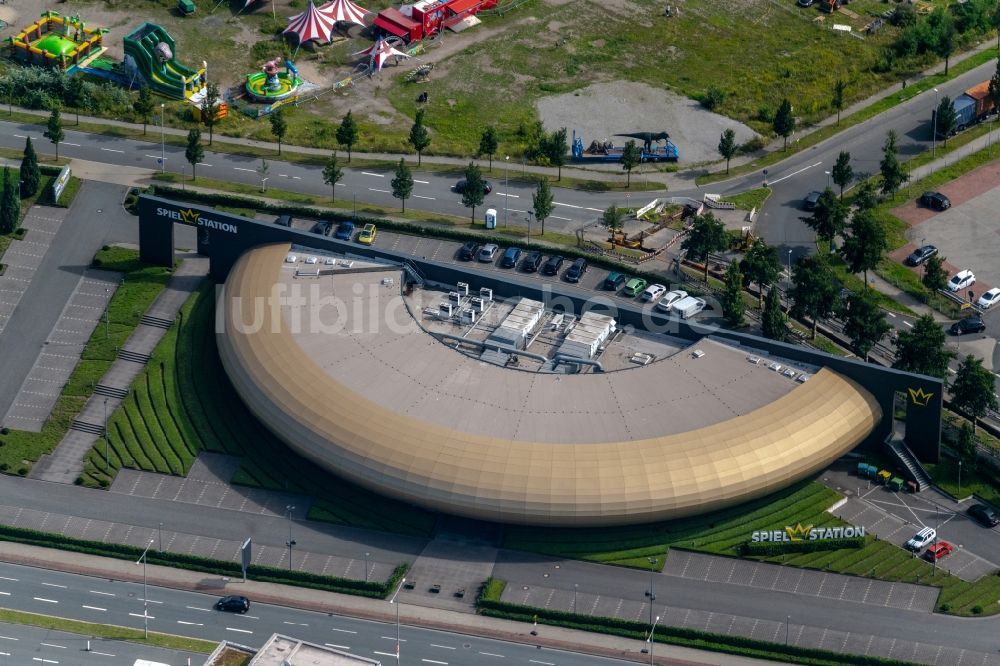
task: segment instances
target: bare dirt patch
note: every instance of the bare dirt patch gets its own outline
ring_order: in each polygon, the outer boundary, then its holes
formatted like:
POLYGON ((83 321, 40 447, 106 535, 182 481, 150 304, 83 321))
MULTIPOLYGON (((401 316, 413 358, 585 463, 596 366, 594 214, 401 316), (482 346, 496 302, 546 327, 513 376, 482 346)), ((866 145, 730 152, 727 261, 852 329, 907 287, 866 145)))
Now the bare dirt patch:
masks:
POLYGON ((697 102, 662 89, 658 89, 643 83, 616 81, 594 84, 575 92, 542 98, 536 105, 541 120, 549 131, 564 127, 582 137, 585 145, 594 140, 612 140, 617 144, 623 144, 627 139, 613 136, 619 133, 650 132, 667 131, 679 149, 682 163, 687 165, 720 160, 717 149, 720 136, 725 129, 733 128, 740 143, 752 138, 754 132, 748 127, 731 119, 705 110, 697 102))

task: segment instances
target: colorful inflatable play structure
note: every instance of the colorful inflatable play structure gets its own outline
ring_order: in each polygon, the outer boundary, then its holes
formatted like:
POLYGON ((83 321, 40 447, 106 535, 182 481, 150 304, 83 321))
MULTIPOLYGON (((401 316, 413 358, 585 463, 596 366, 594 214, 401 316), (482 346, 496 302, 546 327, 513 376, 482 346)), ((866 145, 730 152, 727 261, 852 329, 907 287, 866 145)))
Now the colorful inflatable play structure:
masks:
POLYGON ((273 102, 283 100, 295 94, 298 89, 305 83, 298 75, 298 71, 290 59, 284 59, 285 72, 278 71, 282 61, 281 57, 273 60, 265 62, 262 66, 261 71, 247 75, 245 84, 246 92, 254 101, 263 102, 273 102))
POLYGON ((133 77, 138 76, 155 92, 171 98, 196 102, 203 95, 206 84, 206 62, 198 69, 192 69, 181 64, 175 58, 175 42, 161 26, 147 22, 124 37, 125 66, 126 72, 133 77))
POLYGON ((106 49, 101 45, 105 28, 88 28, 78 14, 72 17, 64 16, 54 11, 47 11, 42 13, 39 20, 24 29, 11 39, 11 44, 15 58, 25 64, 39 65, 59 69, 68 74, 97 57, 106 49))

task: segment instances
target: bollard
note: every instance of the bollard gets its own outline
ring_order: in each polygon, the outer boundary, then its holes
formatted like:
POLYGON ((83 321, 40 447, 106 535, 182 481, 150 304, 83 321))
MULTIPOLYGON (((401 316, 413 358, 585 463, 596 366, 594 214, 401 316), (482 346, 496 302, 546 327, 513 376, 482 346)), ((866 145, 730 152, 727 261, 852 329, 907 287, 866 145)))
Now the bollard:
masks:
POLYGON ((89 652, 91 651, 91 643, 89 639, 88 639, 86 643, 86 651, 89 652))

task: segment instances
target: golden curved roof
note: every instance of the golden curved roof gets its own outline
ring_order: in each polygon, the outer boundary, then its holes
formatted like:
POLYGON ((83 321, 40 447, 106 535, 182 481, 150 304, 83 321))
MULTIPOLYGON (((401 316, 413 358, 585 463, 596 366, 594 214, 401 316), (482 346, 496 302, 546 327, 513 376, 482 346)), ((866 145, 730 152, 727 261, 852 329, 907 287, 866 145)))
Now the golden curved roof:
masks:
MULTIPOLYGON (((234 386, 253 413, 294 450, 336 474, 377 492, 432 509, 479 519, 536 525, 593 526, 651 522, 706 512, 768 494, 815 473, 862 441, 883 416, 875 398, 853 381, 825 368, 773 401, 743 414, 683 432, 606 441, 533 441, 530 431, 515 438, 491 436, 481 428, 450 426, 381 403, 356 388, 366 382, 363 372, 352 385, 320 365, 299 343, 278 309, 260 307, 274 292, 289 245, 275 244, 249 250, 233 265, 221 303, 226 321, 256 322, 253 331, 230 325, 216 335, 222 362, 234 386)), ((662 385, 686 381, 669 373, 671 365, 654 362, 640 371, 662 373, 662 385)), ((353 359, 352 375, 366 366, 353 359)), ((323 344, 336 344, 338 338, 329 336, 323 344)), ((584 374, 578 380, 590 379, 601 375, 584 374)), ((369 373, 379 366, 369 363, 369 373)))

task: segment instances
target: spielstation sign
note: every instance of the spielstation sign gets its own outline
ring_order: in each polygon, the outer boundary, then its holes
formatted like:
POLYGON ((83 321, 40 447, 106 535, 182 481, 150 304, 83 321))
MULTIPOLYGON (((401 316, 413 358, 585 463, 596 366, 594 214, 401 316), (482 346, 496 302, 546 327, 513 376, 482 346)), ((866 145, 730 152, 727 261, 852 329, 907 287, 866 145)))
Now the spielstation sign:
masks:
POLYGON ((199 212, 192 209, 183 209, 175 210, 167 208, 159 207, 155 210, 157 215, 171 219, 181 223, 204 228, 218 230, 234 234, 238 232, 236 225, 228 222, 223 222, 209 218, 203 217, 199 212))
POLYGON ((797 524, 793 526, 787 526, 782 530, 760 530, 752 532, 750 542, 789 542, 812 541, 847 539, 865 536, 865 527, 859 526, 815 527, 808 525, 797 524))

